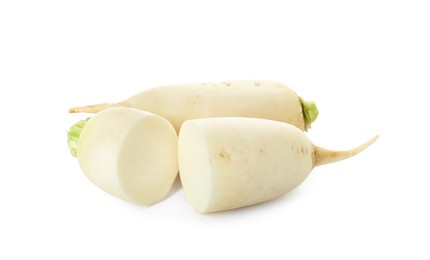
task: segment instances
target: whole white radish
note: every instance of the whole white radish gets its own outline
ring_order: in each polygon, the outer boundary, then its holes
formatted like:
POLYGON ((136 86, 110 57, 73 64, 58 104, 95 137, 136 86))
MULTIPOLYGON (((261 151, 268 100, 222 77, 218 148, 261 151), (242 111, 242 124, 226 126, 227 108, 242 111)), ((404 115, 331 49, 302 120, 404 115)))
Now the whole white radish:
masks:
POLYGON ((105 103, 87 106, 70 108, 69 112, 73 113, 80 112, 87 112, 94 113, 110 107, 132 107, 157 114, 169 120, 178 132, 182 123, 186 120, 191 119, 213 117, 244 117, 263 118, 290 123, 303 130, 307 130, 318 116, 318 111, 313 101, 306 102, 290 88, 278 82, 265 80, 259 81, 249 81, 241 81, 210 83, 199 83, 164 86, 149 89, 118 103, 105 103))
POLYGON ((180 178, 187 198, 195 210, 200 213, 206 213, 233 209, 263 202, 285 194, 299 185, 306 178, 313 168, 322 164, 335 162, 355 155, 365 149, 376 140, 377 136, 358 147, 347 151, 331 151, 313 145, 304 133, 296 127, 286 123, 262 119, 244 118, 210 118, 185 121, 181 129, 178 141, 178 153, 180 178))
POLYGON ((172 125, 166 119, 148 112, 130 108, 109 108, 98 113, 86 121, 81 121, 70 128, 69 135, 69 146, 73 155, 77 157, 81 168, 87 177, 97 186, 113 195, 137 204, 148 205, 161 201, 169 191, 178 173, 177 156, 177 135, 172 125))

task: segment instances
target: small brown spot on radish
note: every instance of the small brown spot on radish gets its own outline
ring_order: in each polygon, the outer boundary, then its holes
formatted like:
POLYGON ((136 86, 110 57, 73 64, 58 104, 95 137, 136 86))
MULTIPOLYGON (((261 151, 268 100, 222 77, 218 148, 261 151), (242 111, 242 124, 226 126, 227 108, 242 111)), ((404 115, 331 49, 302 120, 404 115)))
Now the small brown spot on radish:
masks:
POLYGON ((224 85, 228 87, 231 85, 231 82, 223 82, 224 85))
POLYGON ((221 151, 218 155, 218 157, 229 162, 231 162, 231 159, 230 154, 224 151, 221 151))
POLYGON ((260 87, 262 85, 258 82, 254 82, 254 84, 256 87, 260 87))

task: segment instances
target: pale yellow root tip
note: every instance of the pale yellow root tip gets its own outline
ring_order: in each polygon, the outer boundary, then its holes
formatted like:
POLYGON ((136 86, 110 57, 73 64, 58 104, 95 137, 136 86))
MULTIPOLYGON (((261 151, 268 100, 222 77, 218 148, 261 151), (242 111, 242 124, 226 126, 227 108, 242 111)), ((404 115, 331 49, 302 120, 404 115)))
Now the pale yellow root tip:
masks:
POLYGON ((356 155, 361 152, 367 148, 377 140, 379 136, 377 135, 372 138, 366 142, 352 149, 348 150, 340 151, 330 150, 316 146, 314 144, 313 161, 313 166, 315 167, 321 165, 335 162, 343 160, 351 157, 356 155))
POLYGON ((96 113, 107 108, 117 107, 121 107, 125 105, 121 103, 102 103, 100 104, 99 104, 84 106, 73 107, 69 109, 69 113, 96 113))

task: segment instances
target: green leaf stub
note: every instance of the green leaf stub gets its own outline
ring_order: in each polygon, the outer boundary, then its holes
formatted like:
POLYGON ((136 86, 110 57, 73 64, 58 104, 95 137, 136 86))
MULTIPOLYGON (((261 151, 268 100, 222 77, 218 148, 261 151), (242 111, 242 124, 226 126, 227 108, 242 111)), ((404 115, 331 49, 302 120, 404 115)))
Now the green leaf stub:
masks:
POLYGON ((71 153, 75 158, 77 155, 77 151, 79 138, 82 130, 87 122, 90 118, 91 117, 87 118, 88 119, 78 121, 76 124, 72 125, 67 133, 68 137, 68 145, 71 153))
POLYGON ((319 112, 316 105, 314 101, 306 101, 301 98, 300 97, 300 101, 302 105, 303 113, 305 124, 305 130, 307 130, 310 128, 311 128, 312 123, 316 120, 319 114, 319 112))

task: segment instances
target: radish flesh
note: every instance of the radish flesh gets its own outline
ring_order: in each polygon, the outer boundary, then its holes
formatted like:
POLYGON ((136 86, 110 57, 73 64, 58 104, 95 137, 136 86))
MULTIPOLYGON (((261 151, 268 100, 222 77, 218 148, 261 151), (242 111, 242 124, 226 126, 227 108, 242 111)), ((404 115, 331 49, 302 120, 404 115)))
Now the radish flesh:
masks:
POLYGON ((160 201, 164 198, 170 189, 178 173, 177 154, 177 134, 170 122, 161 117, 148 112, 130 108, 111 108, 99 112, 89 119, 80 121, 69 130, 69 145, 72 154, 76 156, 85 175, 97 186, 113 195, 137 204, 150 205, 160 201))
POLYGON ((263 119, 247 118, 210 118, 204 119, 189 120, 184 123, 179 134, 178 144, 179 172, 185 195, 195 210, 200 213, 206 213, 227 210, 255 204, 275 198, 289 192, 303 182, 314 167, 348 158, 357 154, 373 143, 378 138, 376 136, 363 144, 353 149, 345 151, 332 151, 315 146, 299 128, 286 123, 263 119))

